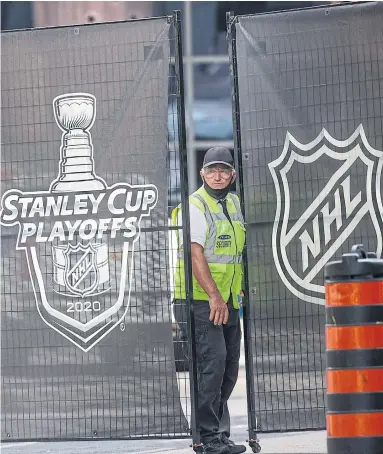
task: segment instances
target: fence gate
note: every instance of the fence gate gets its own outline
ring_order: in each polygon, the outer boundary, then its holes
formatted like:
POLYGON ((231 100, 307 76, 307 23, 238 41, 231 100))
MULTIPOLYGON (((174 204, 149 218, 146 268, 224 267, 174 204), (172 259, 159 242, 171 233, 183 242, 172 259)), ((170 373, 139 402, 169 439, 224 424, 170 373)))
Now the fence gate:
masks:
POLYGON ((1 247, 2 253, 1 311, 2 375, 2 440, 166 437, 187 436, 189 432, 190 403, 185 381, 176 373, 171 316, 171 271, 172 256, 169 231, 169 211, 187 195, 187 179, 180 190, 180 161, 185 174, 184 125, 182 111, 182 63, 179 14, 168 17, 114 23, 17 31, 2 34, 2 109, 1 247))
POLYGON ((382 254, 383 207, 382 203, 383 131, 383 31, 383 5, 378 3, 360 3, 251 16, 228 17, 228 25, 233 81, 234 116, 237 156, 240 172, 241 191, 247 224, 247 271, 246 342, 250 436, 254 438, 257 427, 262 431, 316 429, 325 427, 324 264, 350 250, 353 244, 363 243, 368 250, 382 254))

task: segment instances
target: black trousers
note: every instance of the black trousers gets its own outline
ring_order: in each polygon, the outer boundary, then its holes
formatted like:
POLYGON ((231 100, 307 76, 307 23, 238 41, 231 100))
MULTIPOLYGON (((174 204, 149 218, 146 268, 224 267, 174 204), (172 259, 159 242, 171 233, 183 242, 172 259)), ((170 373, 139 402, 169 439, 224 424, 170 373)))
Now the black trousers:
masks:
MULTIPOLYGON (((198 404, 197 415, 200 425, 201 441, 207 443, 218 437, 220 433, 225 433, 228 438, 230 434, 230 417, 227 402, 235 386, 238 377, 241 337, 241 330, 239 314, 239 310, 234 309, 230 298, 228 303, 229 315, 228 324, 217 326, 209 320, 210 310, 208 301, 194 301, 195 332, 198 385, 198 404)), ((187 340, 187 308, 185 300, 174 300, 174 314, 184 339, 187 340)))

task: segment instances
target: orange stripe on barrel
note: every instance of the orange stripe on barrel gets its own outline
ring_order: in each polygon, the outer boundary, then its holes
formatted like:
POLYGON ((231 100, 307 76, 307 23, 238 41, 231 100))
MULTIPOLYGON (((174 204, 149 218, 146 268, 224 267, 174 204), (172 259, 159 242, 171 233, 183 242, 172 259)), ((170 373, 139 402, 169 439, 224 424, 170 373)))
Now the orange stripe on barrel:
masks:
POLYGON ((342 370, 327 370, 327 393, 346 393, 369 392, 383 392, 383 368, 376 369, 370 368, 372 369, 342 370))
POLYGON ((326 326, 326 348, 330 350, 337 349, 341 350, 360 349, 364 349, 383 348, 383 325, 364 325, 362 326, 344 326, 340 327, 334 326, 326 326))
POLYGON ((383 412, 374 412, 376 413, 344 414, 327 414, 326 418, 327 422, 327 433, 329 437, 345 437, 366 436, 370 437, 379 436, 383 436, 383 412))
POLYGON ((383 304, 383 280, 377 281, 360 282, 346 283, 334 283, 326 284, 326 306, 343 306, 362 305, 383 304))

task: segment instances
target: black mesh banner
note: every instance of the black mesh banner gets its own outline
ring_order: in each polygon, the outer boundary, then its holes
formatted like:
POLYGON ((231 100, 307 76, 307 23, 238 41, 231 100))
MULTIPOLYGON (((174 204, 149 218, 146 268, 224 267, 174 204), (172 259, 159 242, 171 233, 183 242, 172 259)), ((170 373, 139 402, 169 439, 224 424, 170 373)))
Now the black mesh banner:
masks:
POLYGON ((378 3, 361 3, 252 16, 239 16, 233 21, 232 32, 235 37, 234 68, 237 110, 240 120, 240 157, 247 228, 248 306, 246 312, 248 319, 247 339, 250 365, 253 406, 250 410, 263 431, 325 428, 325 413, 324 264, 350 250, 353 244, 363 243, 367 250, 382 254, 383 207, 382 202, 383 130, 383 5, 378 3))
MULTIPOLYGON (((173 72, 169 72, 171 42, 174 38, 174 20, 168 17, 149 20, 11 32, 2 35, 1 78, 2 123, 1 234, 2 266, 1 299, 2 440, 141 437, 186 435, 189 427, 181 405, 176 373, 172 330, 168 218, 169 164, 169 144, 168 125, 175 127, 177 119, 168 118, 171 90, 180 89, 173 72)), ((177 150, 177 134, 173 131, 173 156, 177 150)), ((173 165, 172 174, 179 172, 173 165)))

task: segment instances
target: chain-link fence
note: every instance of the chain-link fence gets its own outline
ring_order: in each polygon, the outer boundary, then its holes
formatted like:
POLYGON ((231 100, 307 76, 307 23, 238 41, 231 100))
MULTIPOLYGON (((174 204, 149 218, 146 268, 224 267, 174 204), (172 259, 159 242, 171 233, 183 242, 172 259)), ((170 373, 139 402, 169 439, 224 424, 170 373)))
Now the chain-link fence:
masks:
POLYGON ((229 32, 235 106, 234 121, 241 185, 247 229, 247 282, 246 335, 249 387, 249 428, 254 437, 257 428, 264 431, 325 428, 324 265, 331 259, 351 250, 352 244, 363 243, 367 250, 382 254, 383 207, 382 203, 383 129, 382 112, 383 74, 382 4, 370 2, 230 18, 228 28, 229 32))
POLYGON ((179 351, 179 340, 172 314, 172 279, 175 251, 169 228, 169 212, 187 193, 187 179, 181 189, 181 170, 186 168, 182 108, 182 62, 179 16, 124 22, 7 32, 2 34, 1 78, 2 122, 2 235, 1 331, 2 353, 2 440, 168 437, 188 436, 191 413, 187 362, 179 351))

